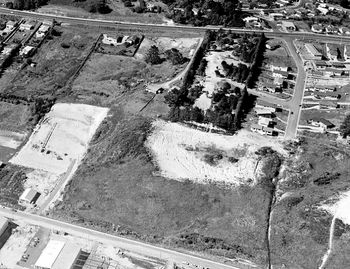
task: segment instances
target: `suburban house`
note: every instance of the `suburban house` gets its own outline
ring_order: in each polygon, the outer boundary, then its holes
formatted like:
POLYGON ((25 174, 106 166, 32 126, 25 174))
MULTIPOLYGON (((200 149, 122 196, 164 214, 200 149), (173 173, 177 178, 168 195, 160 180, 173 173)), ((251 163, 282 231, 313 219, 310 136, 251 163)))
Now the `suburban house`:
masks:
POLYGON ((289 75, 289 73, 285 71, 278 70, 274 70, 272 76, 276 78, 276 77, 280 77, 284 79, 288 79, 289 75))
POLYGON ((350 35, 350 28, 346 27, 340 27, 339 30, 340 33, 344 35, 350 35))
POLYGON ((341 95, 335 92, 316 92, 312 95, 316 96, 314 97, 318 99, 331 100, 336 100, 340 99, 341 95))
POLYGON ((281 92, 281 90, 280 86, 277 85, 272 83, 264 83, 262 87, 263 90, 267 91, 272 93, 281 92))
POLYGON ((257 132, 261 134, 265 134, 271 136, 275 135, 276 131, 275 133, 274 129, 267 127, 262 126, 258 124, 253 124, 251 127, 251 129, 253 132, 257 132))
POLYGON ((279 108, 278 105, 272 103, 268 103, 268 102, 262 100, 258 100, 256 104, 256 108, 262 108, 268 110, 272 112, 274 112, 278 111, 279 108))
POLYGON ((331 128, 335 127, 335 125, 329 121, 323 118, 313 118, 308 121, 311 125, 313 125, 314 126, 323 128, 325 130, 331 129, 331 128))
POLYGON ((272 120, 270 119, 272 118, 260 117, 259 116, 258 124, 264 127, 268 127, 273 128, 273 127, 276 123, 272 120))
POLYGON ((327 62, 322 60, 315 60, 314 62, 316 69, 321 70, 323 70, 329 66, 327 62))
POLYGON ((243 19, 243 21, 247 23, 256 22, 260 21, 259 20, 259 18, 251 16, 249 16, 243 19))
POLYGON ((289 69, 289 67, 281 66, 270 65, 270 68, 273 73, 275 70, 287 72, 289 69))
POLYGON ((33 53, 35 51, 35 47, 31 46, 26 46, 20 50, 19 55, 25 57, 30 57, 33 53))
POLYGON ((344 75, 344 70, 339 69, 335 68, 328 67, 324 70, 324 74, 327 75, 334 77, 335 76, 340 76, 344 75))
POLYGON ((42 24, 39 28, 37 32, 36 31, 36 36, 37 38, 41 38, 45 36, 45 34, 49 31, 50 27, 49 25, 42 24))
POLYGON ((322 25, 318 24, 313 24, 311 28, 312 32, 318 33, 322 33, 324 29, 324 27, 322 25))
POLYGON ((28 31, 34 29, 34 24, 27 22, 23 22, 25 23, 20 24, 19 30, 22 31, 28 31))
POLYGON ((296 27, 294 23, 290 21, 282 21, 282 29, 284 29, 286 31, 296 31, 296 27))
POLYGON ((311 54, 314 59, 321 60, 323 55, 318 51, 314 45, 310 43, 306 43, 305 46, 305 47, 310 54, 311 54))

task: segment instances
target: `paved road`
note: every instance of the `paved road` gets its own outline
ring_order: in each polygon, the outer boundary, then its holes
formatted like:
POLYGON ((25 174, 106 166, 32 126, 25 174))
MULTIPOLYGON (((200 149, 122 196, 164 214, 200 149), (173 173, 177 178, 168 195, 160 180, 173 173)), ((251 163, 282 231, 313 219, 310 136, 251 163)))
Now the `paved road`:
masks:
POLYGON ((303 62, 300 56, 297 52, 292 39, 286 39, 287 46, 289 51, 296 63, 298 71, 293 97, 289 102, 289 108, 290 110, 288 118, 288 122, 285 133, 285 139, 293 139, 296 137, 298 124, 300 119, 301 109, 304 92, 306 77, 306 71, 305 73, 303 62))
POLYGON ((43 20, 46 19, 55 19, 61 22, 72 23, 88 25, 100 27, 109 27, 125 29, 136 28, 141 29, 145 29, 154 31, 158 30, 165 31, 188 31, 202 33, 208 30, 217 30, 221 28, 225 30, 230 30, 243 33, 247 32, 254 33, 265 33, 267 37, 282 37, 280 38, 290 37, 298 39, 307 38, 328 41, 336 41, 341 38, 344 41, 350 41, 350 36, 343 36, 320 34, 309 32, 302 33, 298 32, 293 32, 289 33, 283 32, 274 32, 270 30, 256 30, 237 28, 231 28, 215 26, 199 27, 184 25, 175 25, 175 26, 155 24, 136 23, 121 21, 103 20, 97 19, 81 18, 39 13, 35 12, 14 10, 0 7, 0 14, 10 14, 25 17, 29 17, 43 20))
POLYGON ((0 208, 0 215, 14 220, 15 221, 21 221, 32 225, 41 226, 50 229, 64 231, 75 236, 86 238, 94 241, 112 245, 116 247, 147 256, 159 258, 161 259, 174 261, 180 263, 184 261, 212 269, 248 269, 249 267, 242 265, 236 267, 217 262, 191 255, 155 246, 137 241, 100 232, 75 225, 40 216, 17 211, 17 213, 6 208, 0 208))

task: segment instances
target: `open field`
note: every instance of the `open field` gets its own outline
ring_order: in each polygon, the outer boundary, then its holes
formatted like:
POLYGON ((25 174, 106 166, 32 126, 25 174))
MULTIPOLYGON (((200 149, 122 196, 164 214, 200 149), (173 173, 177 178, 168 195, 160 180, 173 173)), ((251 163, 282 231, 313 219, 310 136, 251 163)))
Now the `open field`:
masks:
MULTIPOLYGON (((330 147, 328 140, 316 139, 315 140, 310 138, 294 149, 297 154, 286 162, 283 169, 282 178, 278 184, 278 189, 279 197, 272 214, 271 253, 272 262, 277 267, 285 264, 286 268, 317 268, 321 264, 321 260, 327 249, 328 245, 329 230, 331 225, 332 215, 324 209, 326 204, 334 204, 334 197, 338 195, 349 188, 348 181, 349 173, 350 157, 348 153, 341 148, 330 147)), ((348 231, 348 226, 343 225, 341 230, 348 231)), ((340 258, 345 252, 339 252, 340 258)), ((344 259, 338 262, 341 264, 344 259)))
POLYGON ((27 106, 19 104, 13 104, 6 102, 4 102, 0 101, 0 130, 7 130, 17 132, 26 132, 28 129, 27 123, 30 116, 30 108, 27 106))

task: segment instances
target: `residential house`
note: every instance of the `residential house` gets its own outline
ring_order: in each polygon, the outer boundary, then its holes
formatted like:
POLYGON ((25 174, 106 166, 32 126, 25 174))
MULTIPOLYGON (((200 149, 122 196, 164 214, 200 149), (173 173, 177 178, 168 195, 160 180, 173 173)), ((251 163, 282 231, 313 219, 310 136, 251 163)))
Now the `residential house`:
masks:
POLYGON ((335 61, 338 59, 338 51, 336 47, 332 45, 326 44, 326 46, 327 56, 330 60, 335 61))
POLYGON ((276 20, 280 20, 284 18, 284 15, 281 13, 270 13, 269 16, 271 19, 276 20))
POLYGON ((243 21, 247 23, 255 22, 259 21, 259 18, 251 16, 249 16, 243 19, 243 21))
POLYGON ((289 69, 289 67, 281 66, 270 65, 270 67, 271 71, 275 71, 275 70, 287 72, 289 69))
POLYGON ((33 29, 34 29, 34 24, 29 22, 25 22, 21 24, 20 25, 19 30, 22 31, 29 31, 33 29))
POLYGON ((322 129, 327 130, 332 128, 336 126, 328 120, 327 120, 323 118, 313 118, 308 121, 311 125, 318 127, 321 127, 322 129))
POLYGON ((340 27, 339 30, 340 33, 344 35, 350 35, 350 28, 346 27, 340 27))
POLYGON ((327 25, 329 26, 326 26, 325 30, 327 34, 337 34, 338 32, 338 28, 332 25, 327 25))
POLYGON ((296 27, 294 23, 291 21, 282 21, 282 29, 284 29, 286 31, 296 31, 296 27))
POLYGON ((277 133, 274 130, 274 129, 267 127, 262 126, 258 124, 253 124, 251 127, 251 129, 253 132, 257 132, 261 134, 265 134, 271 136, 275 135, 277 133))
POLYGON ((314 45, 310 43, 306 43, 305 46, 305 47, 310 54, 311 54, 314 59, 321 60, 323 55, 318 51, 314 45))
POLYGON ((258 124, 264 127, 268 127, 273 128, 276 123, 275 121, 274 121, 270 118, 263 117, 259 117, 258 124))
POLYGON ((278 111, 279 107, 278 105, 264 101, 259 99, 256 103, 256 108, 259 108, 271 111, 271 112, 275 112, 278 111))
POLYGON ((39 28, 36 33, 36 38, 40 38, 44 37, 46 33, 50 30, 50 26, 48 25, 42 24, 39 28))
POLYGON ((288 79, 289 75, 289 73, 285 71, 278 70, 274 70, 272 75, 273 75, 274 78, 279 77, 283 78, 284 79, 288 79))
POLYGON ((327 62, 325 61, 319 60, 315 60, 314 62, 316 69, 320 70, 324 70, 325 69, 329 66, 327 62))
POLYGON ((344 71, 340 69, 328 67, 324 70, 324 74, 332 77, 338 76, 336 77, 342 76, 344 75, 344 71))
POLYGON ((25 57, 29 57, 34 53, 35 49, 35 47, 31 46, 26 46, 20 50, 19 55, 25 57))
POLYGON ((341 98, 341 95, 339 93, 333 92, 315 92, 313 95, 316 97, 314 98, 325 100, 337 100, 341 98))
POLYGON ((263 86, 263 90, 267 91, 271 93, 281 92, 281 88, 279 86, 272 83, 264 83, 263 86))
POLYGON ((126 45, 127 44, 132 45, 138 44, 140 42, 140 38, 138 36, 134 35, 129 37, 125 40, 126 45))
POLYGON ((317 7, 317 10, 320 11, 321 14, 323 15, 327 15, 329 11, 328 8, 322 7, 321 6, 317 7))
POLYGON ((322 25, 318 24, 313 24, 311 28, 312 32, 318 33, 322 33, 324 29, 324 27, 322 25))

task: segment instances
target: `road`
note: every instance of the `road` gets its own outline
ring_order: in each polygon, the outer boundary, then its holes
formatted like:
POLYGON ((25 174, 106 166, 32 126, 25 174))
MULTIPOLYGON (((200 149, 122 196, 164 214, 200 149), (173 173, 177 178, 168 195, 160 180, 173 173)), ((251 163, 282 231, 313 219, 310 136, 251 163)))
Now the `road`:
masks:
POLYGON ((253 268, 244 265, 240 265, 237 267, 213 261, 199 257, 148 244, 137 241, 100 232, 75 225, 44 217, 19 211, 15 212, 6 208, 0 208, 0 214, 1 216, 33 225, 44 227, 50 229, 62 231, 66 232, 72 235, 107 244, 146 256, 154 257, 166 260, 174 261, 181 264, 184 261, 212 269, 246 269, 253 268))
POLYGON ((283 38, 288 37, 297 39, 308 38, 326 41, 335 41, 340 39, 350 41, 350 36, 343 36, 320 34, 309 32, 302 33, 298 32, 292 32, 288 33, 284 32, 274 32, 270 30, 257 30, 237 28, 232 28, 215 26, 199 27, 184 25, 176 25, 172 26, 168 25, 137 23, 118 21, 94 19, 62 16, 50 14, 46 14, 35 12, 15 10, 0 7, 0 14, 15 15, 23 17, 29 17, 44 20, 56 19, 58 21, 68 23, 73 23, 77 24, 82 23, 86 25, 101 27, 109 27, 125 29, 136 28, 150 30, 154 31, 158 30, 165 31, 184 31, 197 32, 201 34, 207 30, 216 30, 221 29, 244 33, 265 33, 267 37, 279 37, 283 38))
POLYGON ((298 72, 295 85, 293 97, 289 102, 289 110, 290 110, 288 118, 287 126, 285 132, 285 139, 293 139, 296 137, 298 124, 300 119, 301 109, 306 79, 306 71, 305 73, 303 62, 300 56, 297 52, 292 39, 286 39, 287 47, 289 51, 296 63, 298 72))

